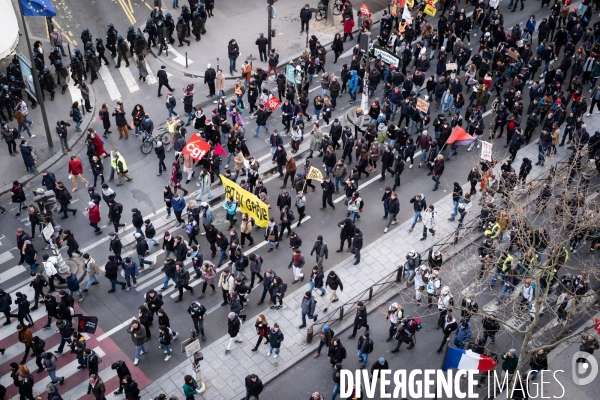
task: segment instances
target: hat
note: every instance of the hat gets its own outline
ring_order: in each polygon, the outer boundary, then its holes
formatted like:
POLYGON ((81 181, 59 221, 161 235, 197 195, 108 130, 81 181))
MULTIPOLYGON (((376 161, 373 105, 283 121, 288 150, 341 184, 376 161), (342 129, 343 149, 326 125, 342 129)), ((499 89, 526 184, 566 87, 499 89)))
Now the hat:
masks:
POLYGON ((20 292, 18 292, 14 295, 17 297, 23 297, 23 294, 20 292))
POLYGON ((169 231, 165 231, 164 234, 164 236, 169 236, 170 235, 169 231))
POLYGON ((370 333, 367 331, 366 330, 363 334, 363 336, 368 337, 370 336, 370 333))
POLYGON ((516 349, 510 349, 509 352, 513 354, 516 354, 517 350, 516 352, 516 349))
POLYGON ((117 235, 116 234, 115 232, 112 232, 108 234, 109 237, 113 237, 117 235))
POLYGON ((380 357, 378 360, 379 363, 381 364, 385 363, 385 359, 384 357, 380 357))
POLYGON ((136 239, 141 237, 141 234, 138 232, 137 232, 133 234, 135 235, 134 236, 136 239))
POLYGON ((166 66, 163 65, 159 68, 163 69, 166 69, 166 66))

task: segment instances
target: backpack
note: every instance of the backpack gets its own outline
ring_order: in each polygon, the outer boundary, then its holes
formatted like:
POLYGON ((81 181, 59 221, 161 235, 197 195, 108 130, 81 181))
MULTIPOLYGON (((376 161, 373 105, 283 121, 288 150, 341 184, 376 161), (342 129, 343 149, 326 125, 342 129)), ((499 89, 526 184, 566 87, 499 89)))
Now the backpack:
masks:
POLYGON ((181 169, 178 169, 176 175, 177 180, 180 181, 181 181, 183 176, 182 177, 182 173, 181 169))
POLYGON ((9 305, 13 304, 13 301, 11 296, 10 293, 6 293, 6 296, 8 296, 8 303, 9 305))
POLYGON ((102 115, 104 114, 101 112, 99 112, 98 117, 99 120, 102 120, 103 119, 102 115))
POLYGON ((416 326, 415 327, 415 331, 417 332, 421 330, 422 328, 421 322, 420 318, 414 318, 413 321, 414 322, 416 326))
POLYGON ((194 235, 196 235, 200 233, 200 229, 198 225, 196 224, 194 225, 193 226, 192 231, 194 235))
POLYGON ((288 287, 287 283, 284 282, 283 281, 281 286, 283 290, 282 291, 282 292, 286 292, 287 290, 287 285, 288 287))
POLYGON ((345 347, 342 347, 341 350, 342 356, 342 360, 346 359, 347 357, 347 352, 345 347))
POLYGON ((71 109, 69 113, 69 117, 71 117, 72 119, 73 115, 73 109, 71 109))
POLYGON ((94 352, 94 355, 93 353, 92 357, 95 356, 97 358, 98 364, 102 363, 102 357, 98 354, 94 352))

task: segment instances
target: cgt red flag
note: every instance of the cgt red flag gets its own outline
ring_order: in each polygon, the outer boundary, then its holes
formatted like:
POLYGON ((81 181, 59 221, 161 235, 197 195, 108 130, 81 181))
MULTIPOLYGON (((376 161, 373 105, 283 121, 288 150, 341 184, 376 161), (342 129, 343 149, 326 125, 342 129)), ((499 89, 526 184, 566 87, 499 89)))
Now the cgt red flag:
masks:
POLYGON ((198 135, 193 135, 188 141, 184 147, 182 151, 184 153, 198 161, 202 159, 210 150, 210 145, 198 135))
POLYGON ((223 148, 220 143, 217 143, 216 147, 214 151, 214 155, 218 155, 227 156, 227 154, 223 148))
POLYGON ((476 141, 477 136, 472 136, 468 134, 465 130, 458 126, 456 126, 446 143, 457 146, 465 146, 471 144, 475 139, 476 141))
POLYGON ((365 3, 361 3, 361 8, 360 10, 361 16, 368 18, 371 16, 371 13, 369 9, 365 3))
POLYGON ((596 318, 595 319, 595 326, 594 328, 599 335, 600 333, 600 319, 596 318))

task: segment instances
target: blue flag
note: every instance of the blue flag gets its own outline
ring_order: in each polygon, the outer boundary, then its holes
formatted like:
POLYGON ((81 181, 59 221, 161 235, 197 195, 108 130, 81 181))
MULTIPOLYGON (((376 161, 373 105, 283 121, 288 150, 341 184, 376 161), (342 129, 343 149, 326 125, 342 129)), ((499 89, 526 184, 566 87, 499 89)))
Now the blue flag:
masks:
POLYGON ((56 11, 53 6, 50 0, 20 0, 22 11, 24 16, 30 16, 47 17, 56 16, 56 11))

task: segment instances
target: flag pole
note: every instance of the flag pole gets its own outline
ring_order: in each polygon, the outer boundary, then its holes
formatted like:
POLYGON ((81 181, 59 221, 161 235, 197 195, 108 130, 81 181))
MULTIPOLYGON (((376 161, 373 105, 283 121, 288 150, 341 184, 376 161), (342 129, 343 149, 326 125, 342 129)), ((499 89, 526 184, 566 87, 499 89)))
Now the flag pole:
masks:
MULTIPOLYGON (((445 362, 449 349, 449 338, 447 338, 446 341, 445 346, 445 350, 444 355, 441 362, 440 369, 441 370, 443 370, 445 362)), ((434 394, 434 399, 438 400, 437 391, 437 379, 436 382, 434 386, 435 396, 434 394)))
MULTIPOLYGON (((43 98, 43 94, 41 88, 39 80, 39 76, 34 62, 32 62, 32 75, 36 92, 36 99, 39 104, 42 113, 42 117, 48 143, 49 148, 53 148, 53 143, 51 135, 46 112, 43 98)), ((29 36, 23 12, 21 1, 17 1, 19 8, 23 28, 25 35, 29 58, 33 53, 29 36)))

